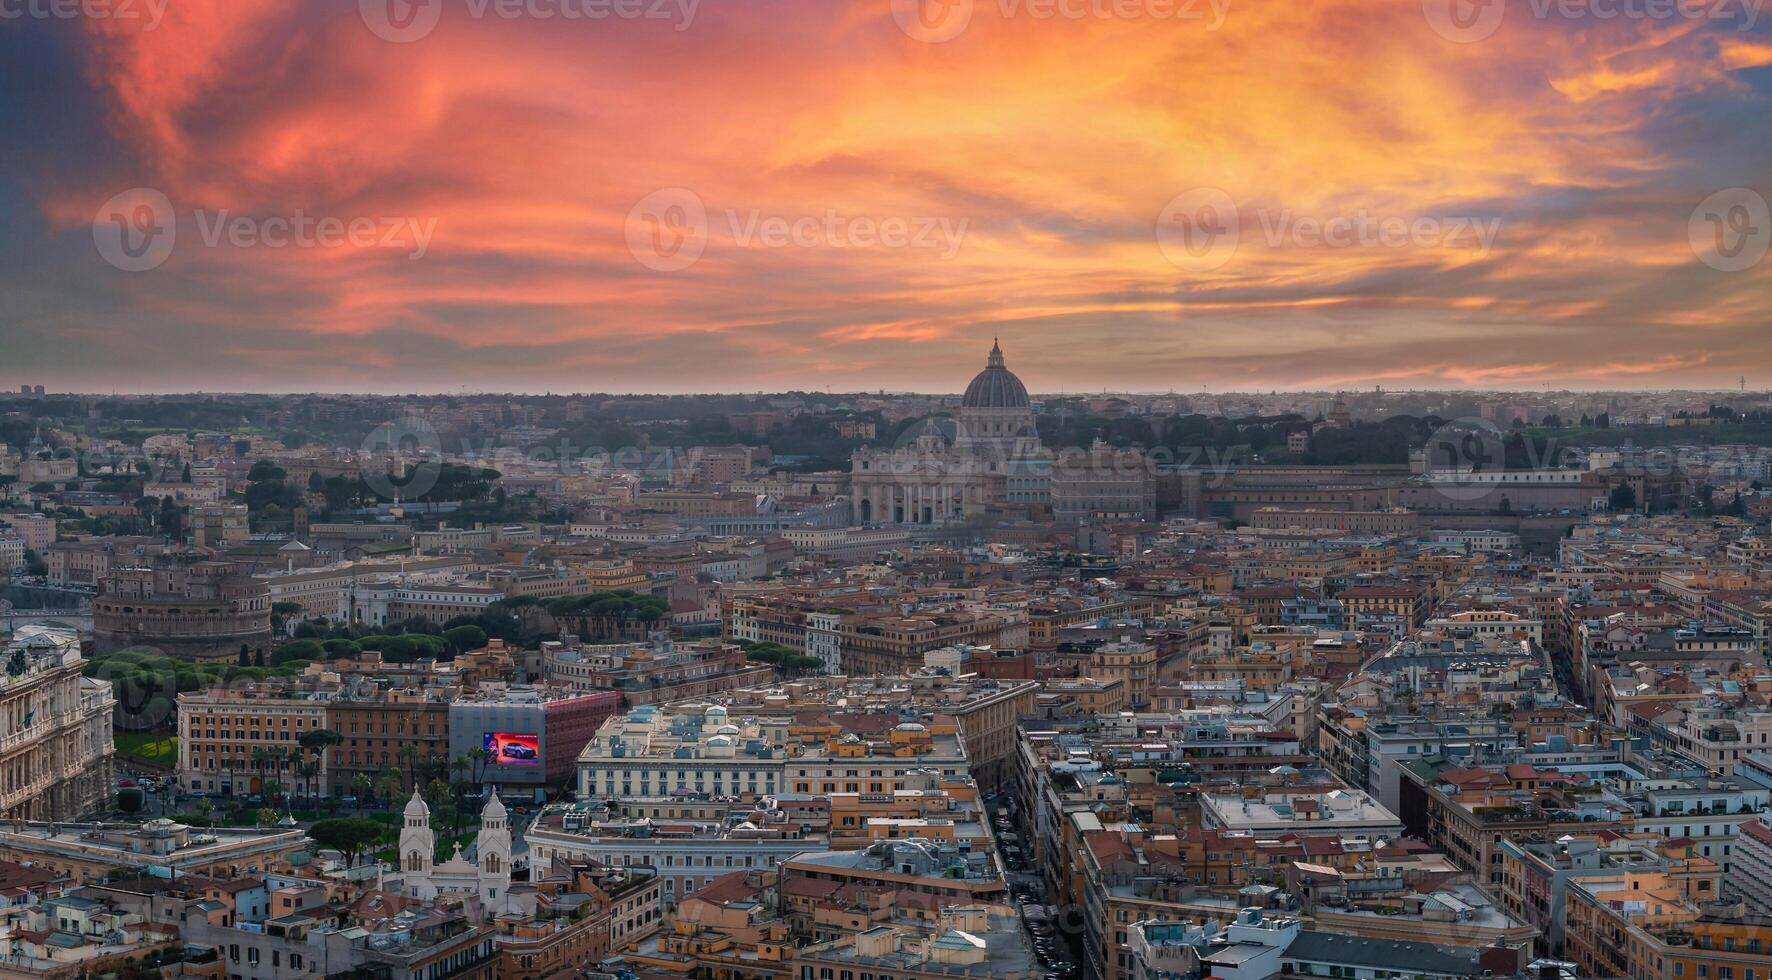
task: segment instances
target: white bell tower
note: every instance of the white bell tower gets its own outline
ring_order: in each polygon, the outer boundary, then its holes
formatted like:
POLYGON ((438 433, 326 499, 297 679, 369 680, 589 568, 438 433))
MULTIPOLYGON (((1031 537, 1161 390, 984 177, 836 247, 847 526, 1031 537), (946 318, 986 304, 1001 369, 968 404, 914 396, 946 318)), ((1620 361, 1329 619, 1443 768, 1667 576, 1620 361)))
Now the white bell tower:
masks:
POLYGON ((476 843, 482 896, 493 901, 502 897, 508 889, 511 876, 511 837, 508 814, 496 793, 491 793, 482 811, 481 824, 476 843))
POLYGON ((435 850, 435 837, 430 825, 430 810, 416 789, 405 808, 399 844, 400 867, 408 882, 428 877, 432 869, 435 850))

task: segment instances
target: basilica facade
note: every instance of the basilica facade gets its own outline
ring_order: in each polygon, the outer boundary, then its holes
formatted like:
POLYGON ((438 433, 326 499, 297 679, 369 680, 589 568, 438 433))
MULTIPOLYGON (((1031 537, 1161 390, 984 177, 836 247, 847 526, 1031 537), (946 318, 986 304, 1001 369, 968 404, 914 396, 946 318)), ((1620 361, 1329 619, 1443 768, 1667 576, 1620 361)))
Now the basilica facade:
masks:
POLYGON ((451 858, 439 864, 433 860, 436 844, 429 807, 416 790, 404 810, 399 844, 400 872, 396 891, 405 896, 426 900, 448 897, 477 898, 482 909, 500 910, 510 902, 512 843, 507 810, 493 793, 483 807, 474 860, 465 859, 458 844, 451 858))
POLYGON ((1000 346, 993 344, 984 369, 971 382, 954 417, 923 419, 894 449, 859 449, 852 455, 851 504, 854 518, 858 524, 944 525, 975 521, 993 510, 1015 507, 1044 507, 1050 502, 1049 457, 1041 445, 1029 396, 1023 382, 1008 369, 1000 346))

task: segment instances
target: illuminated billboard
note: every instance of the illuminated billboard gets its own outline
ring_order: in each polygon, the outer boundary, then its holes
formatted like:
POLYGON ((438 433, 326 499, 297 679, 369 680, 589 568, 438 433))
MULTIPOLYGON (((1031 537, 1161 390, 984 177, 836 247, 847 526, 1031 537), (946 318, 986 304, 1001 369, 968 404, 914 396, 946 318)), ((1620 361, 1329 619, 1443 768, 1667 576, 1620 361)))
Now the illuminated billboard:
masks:
POLYGON ((485 732, 483 736, 483 748, 491 754, 491 762, 496 765, 519 766, 536 766, 540 765, 539 736, 534 733, 485 732))

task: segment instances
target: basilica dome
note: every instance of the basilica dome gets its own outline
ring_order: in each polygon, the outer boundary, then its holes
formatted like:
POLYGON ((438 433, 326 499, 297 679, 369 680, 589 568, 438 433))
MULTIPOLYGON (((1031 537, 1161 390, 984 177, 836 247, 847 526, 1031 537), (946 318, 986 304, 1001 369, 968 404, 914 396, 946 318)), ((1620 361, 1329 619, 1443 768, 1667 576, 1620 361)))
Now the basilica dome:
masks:
POLYGON ((973 379, 966 390, 962 403, 962 408, 1005 409, 1026 409, 1030 407, 1030 400, 1026 388, 1020 379, 1006 368, 1003 355, 998 345, 994 342, 988 358, 987 367, 973 379))

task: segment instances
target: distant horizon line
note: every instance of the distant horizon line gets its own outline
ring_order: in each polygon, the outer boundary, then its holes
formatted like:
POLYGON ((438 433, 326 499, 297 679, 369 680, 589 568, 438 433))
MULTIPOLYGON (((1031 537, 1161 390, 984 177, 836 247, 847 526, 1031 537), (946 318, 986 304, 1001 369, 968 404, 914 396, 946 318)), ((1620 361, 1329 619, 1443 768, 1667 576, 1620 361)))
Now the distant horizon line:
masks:
MULTIPOLYGON (((120 391, 47 390, 40 396, 15 390, 0 386, 0 400, 50 398, 256 397, 360 397, 383 398, 502 397, 617 398, 670 397, 777 397, 781 396, 961 398, 964 390, 936 392, 912 389, 879 388, 842 390, 796 389, 604 391, 421 389, 399 390, 299 390, 245 389, 229 390, 171 389, 120 391)), ((1336 397, 1422 395, 1534 396, 1627 394, 1632 395, 1689 395, 1772 396, 1772 389, 1704 388, 1447 388, 1403 387, 1378 390, 1358 388, 1328 389, 1282 388, 1256 389, 1140 390, 1130 389, 1029 391, 1033 399, 1133 396, 1141 398, 1217 396, 1272 397, 1287 395, 1336 397)))

